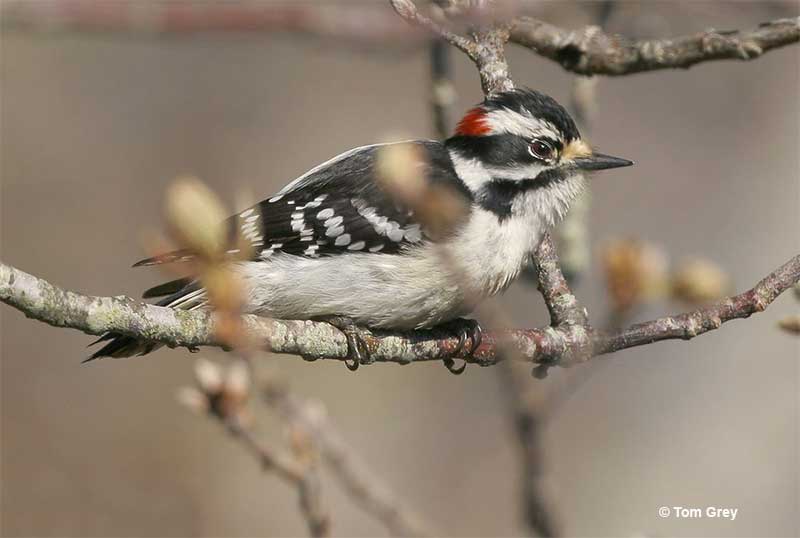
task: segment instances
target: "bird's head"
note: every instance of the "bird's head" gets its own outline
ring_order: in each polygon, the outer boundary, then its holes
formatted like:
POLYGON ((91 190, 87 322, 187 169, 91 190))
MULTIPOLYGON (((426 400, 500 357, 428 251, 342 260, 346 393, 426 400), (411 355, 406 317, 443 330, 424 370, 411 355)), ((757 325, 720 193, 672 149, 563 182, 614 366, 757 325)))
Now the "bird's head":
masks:
POLYGON ((596 152, 582 139, 574 121, 563 107, 552 98, 536 91, 527 89, 516 89, 489 97, 483 103, 468 111, 459 124, 454 135, 446 141, 457 169, 468 187, 480 197, 489 198, 491 203, 510 202, 514 195, 547 187, 558 189, 560 184, 582 176, 584 171, 594 171, 633 165, 631 161, 596 152))

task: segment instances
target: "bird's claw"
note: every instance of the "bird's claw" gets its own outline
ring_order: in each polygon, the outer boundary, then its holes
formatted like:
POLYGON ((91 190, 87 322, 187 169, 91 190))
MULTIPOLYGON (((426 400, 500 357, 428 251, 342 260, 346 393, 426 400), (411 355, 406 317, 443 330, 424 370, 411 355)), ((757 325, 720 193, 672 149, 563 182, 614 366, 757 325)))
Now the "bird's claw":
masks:
POLYGON ((454 357, 461 355, 465 348, 468 340, 470 341, 469 350, 464 357, 468 358, 472 356, 481 344, 483 331, 480 325, 477 321, 469 319, 458 319, 453 322, 458 333, 458 342, 455 348, 447 357, 443 359, 443 363, 450 373, 455 375, 459 375, 463 373, 467 365, 466 360, 461 367, 455 367, 455 362, 454 357))
POLYGON ((455 367, 455 361, 452 357, 443 359, 443 363, 449 372, 455 375, 461 375, 465 370, 467 365, 466 361, 459 367, 455 367))
POLYGON ((354 321, 348 318, 338 317, 324 320, 338 329, 345 335, 348 348, 348 352, 347 357, 344 361, 345 366, 351 371, 356 371, 362 363, 368 362, 369 358, 369 350, 362 336, 359 328, 354 321))
POLYGON ((365 344, 358 333, 354 331, 347 330, 343 331, 346 337, 348 346, 348 359, 344 361, 345 366, 351 371, 356 371, 365 359, 364 355, 369 353, 365 344))

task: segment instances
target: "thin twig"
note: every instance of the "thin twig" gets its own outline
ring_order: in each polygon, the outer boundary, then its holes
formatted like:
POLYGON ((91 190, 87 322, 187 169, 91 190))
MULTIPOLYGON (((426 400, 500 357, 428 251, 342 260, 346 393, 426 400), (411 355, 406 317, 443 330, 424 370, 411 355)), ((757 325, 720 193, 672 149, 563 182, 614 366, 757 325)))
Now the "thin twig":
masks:
POLYGON ((552 325, 556 326, 565 325, 587 325, 586 311, 578 304, 577 299, 571 290, 561 270, 555 247, 549 233, 543 238, 533 257, 533 260, 537 270, 539 282, 539 289, 549 310, 552 325))
POLYGON ((709 30, 691 35, 666 39, 631 41, 621 36, 605 34, 599 26, 590 26, 578 31, 566 30, 540 20, 528 17, 516 19, 510 33, 510 40, 556 62, 568 71, 584 75, 602 75, 617 76, 660 69, 687 68, 702 62, 717 60, 751 60, 759 57, 768 51, 800 41, 800 17, 774 20, 747 31, 725 31, 709 30))
POLYGON ((431 109, 434 131, 437 137, 443 140, 449 136, 450 126, 450 109, 454 101, 455 91, 452 81, 451 48, 443 39, 433 39, 430 46, 430 64, 431 70, 430 77, 431 109))
POLYGON ((131 0, 116 0, 109 2, 94 0, 5 0, 2 4, 2 28, 7 31, 33 31, 51 33, 78 32, 86 34, 121 34, 137 36, 190 36, 201 33, 247 33, 266 34, 271 32, 288 33, 327 40, 341 44, 395 44, 405 46, 427 40, 426 32, 405 25, 383 5, 354 4, 350 2, 311 3, 261 2, 174 2, 131 0))
POLYGON ((477 52, 477 47, 475 43, 469 39, 454 33, 421 13, 417 7, 413 0, 389 0, 396 13, 413 26, 418 26, 427 30, 434 35, 443 39, 455 47, 464 52, 471 57, 477 52))
POLYGON ((239 440, 258 460, 265 470, 274 471, 285 480, 297 487, 300 507, 312 537, 324 537, 330 535, 330 518, 321 501, 320 480, 318 471, 315 465, 311 464, 302 465, 297 461, 289 456, 268 448, 257 440, 249 429, 244 426, 236 414, 227 414, 219 417, 229 433, 233 438, 239 440))
POLYGON ((277 452, 262 444, 255 438, 250 430, 245 428, 238 416, 233 415, 220 418, 227 431, 233 438, 239 440, 256 458, 265 470, 275 471, 284 480, 295 483, 301 480, 305 472, 302 466, 295 461, 291 456, 277 452))
POLYGON ((330 534, 330 516, 322 501, 321 483, 319 478, 318 459, 313 457, 314 451, 310 443, 298 442, 307 438, 295 436, 292 443, 293 453, 288 453, 266 445, 257 439, 251 429, 250 414, 246 405, 249 397, 252 374, 251 358, 249 353, 236 351, 240 358, 226 373, 215 364, 202 358, 195 361, 196 387, 182 387, 178 394, 178 400, 191 410, 221 423, 228 434, 254 456, 264 471, 274 472, 279 477, 297 489, 300 509, 312 537, 324 537, 330 534))
POLYGON ((268 380, 264 384, 263 396, 266 402, 280 414, 283 419, 300 427, 310 436, 315 446, 340 483, 355 501, 366 511, 382 522, 393 536, 431 536, 436 535, 424 521, 386 488, 375 475, 370 472, 328 420, 324 410, 313 402, 301 399, 289 392, 285 386, 273 380, 268 380))
MULTIPOLYGON (((508 65, 505 60, 504 47, 509 38, 510 24, 503 22, 489 22, 474 27, 470 32, 471 38, 458 35, 419 12, 417 7, 413 0, 389 0, 397 13, 412 25, 416 25, 426 29, 436 36, 440 37, 466 54, 475 64, 478 69, 484 93, 488 95, 513 89, 513 84, 508 74, 508 65)), ((486 19, 490 17, 475 17, 479 19, 486 19)))
POLYGON ((561 535, 561 525, 557 514, 547 496, 543 483, 545 464, 543 436, 545 422, 542 416, 549 402, 547 395, 542 389, 542 384, 533 384, 527 369, 521 363, 508 361, 499 366, 498 376, 502 386, 502 393, 506 395, 507 405, 521 453, 521 500, 525 523, 533 536, 556 537, 561 535))

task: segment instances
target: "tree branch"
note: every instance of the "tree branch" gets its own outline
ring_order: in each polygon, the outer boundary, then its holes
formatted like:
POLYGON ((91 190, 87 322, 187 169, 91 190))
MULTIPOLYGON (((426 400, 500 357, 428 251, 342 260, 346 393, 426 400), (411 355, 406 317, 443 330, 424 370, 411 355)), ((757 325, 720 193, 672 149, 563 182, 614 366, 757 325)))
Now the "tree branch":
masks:
POLYGON ((252 432, 244 407, 249 389, 249 375, 232 375, 230 371, 225 379, 213 363, 200 360, 195 363, 195 372, 198 384, 197 388, 184 387, 178 399, 193 411, 200 412, 219 421, 231 437, 238 442, 255 457, 265 471, 273 471, 281 478, 297 488, 300 508, 312 537, 325 537, 330 535, 331 519, 322 501, 321 485, 318 466, 315 458, 311 457, 312 448, 301 439, 293 444, 294 454, 290 455, 261 443, 252 432))
POLYGON ((728 298, 714 305, 693 311, 633 325, 625 329, 607 333, 599 333, 595 339, 593 353, 598 354, 605 354, 628 348, 645 345, 664 340, 677 339, 688 340, 712 330, 718 329, 722 324, 730 320, 746 318, 755 313, 762 312, 782 293, 800 280, 800 255, 794 257, 762 280, 753 288, 743 293, 728 298))
POLYGON ((472 58, 476 51, 476 44, 469 39, 456 34, 419 12, 413 0, 389 0, 396 13, 414 27, 418 26, 443 39, 472 58))
POLYGON ((800 17, 774 20, 760 25, 750 31, 725 31, 709 30, 691 35, 666 39, 631 41, 621 36, 605 34, 598 26, 591 26, 579 31, 570 31, 530 17, 516 19, 510 31, 510 41, 531 49, 538 54, 556 62, 565 69, 581 75, 603 75, 616 76, 667 68, 687 68, 702 62, 727 59, 750 60, 759 57, 768 51, 800 41, 800 17))
POLYGON ((275 409, 286 422, 297 424, 308 434, 334 475, 354 500, 386 526, 392 536, 412 537, 417 536, 437 536, 422 519, 397 498, 373 475, 331 424, 321 405, 314 405, 314 401, 304 400, 295 396, 281 383, 271 379, 264 383, 263 393, 266 403, 275 409))
POLYGON ((146 2, 139 0, 116 0, 112 2, 93 0, 6 0, 2 6, 2 29, 51 32, 118 33, 137 35, 188 35, 213 32, 246 33, 289 32, 352 44, 369 44, 393 42, 404 45, 410 42, 422 42, 426 37, 423 31, 405 26, 382 5, 370 5, 342 2, 325 5, 302 3, 293 4, 270 2, 146 2))
POLYGON ((567 325, 586 325, 587 321, 586 311, 578 304, 577 299, 571 290, 561 270, 555 246, 550 235, 546 234, 536 251, 533 259, 538 275, 539 289, 549 310, 552 325, 556 326, 567 325))
MULTIPOLYGON (((599 355, 669 339, 689 339, 719 327, 722 323, 761 311, 781 293, 800 280, 800 256, 796 256, 749 291, 707 308, 635 325, 621 331, 603 332, 580 323, 565 323, 553 327, 530 329, 508 329, 486 333, 478 349, 471 355, 469 349, 462 350, 462 358, 470 363, 488 366, 503 360, 503 351, 509 349, 523 361, 551 366, 572 364, 599 355)), ((94 336, 111 331, 162 343, 172 347, 222 346, 215 337, 213 313, 194 311, 183 312, 138 302, 126 297, 94 297, 63 290, 43 280, 0 262, 0 300, 33 318, 54 326, 73 328, 94 336)), ((343 361, 347 359, 347 344, 344 335, 337 329, 326 323, 308 321, 276 320, 247 315, 244 319, 246 330, 267 349, 277 353, 299 355, 308 360, 330 359, 343 361)), ((409 332, 365 331, 364 338, 370 352, 370 362, 391 362, 402 364, 442 359, 458 347, 458 336, 439 329, 409 332)), ((560 310, 570 294, 546 292, 545 297, 552 297, 551 310, 560 310)))
POLYGON ((297 487, 300 507, 312 537, 324 537, 330 535, 330 520, 329 516, 322 506, 321 499, 319 474, 315 466, 307 465, 301 465, 288 457, 272 451, 257 440, 250 431, 241 424, 237 417, 222 417, 221 420, 231 437, 240 441, 256 458, 264 469, 277 471, 280 476, 297 487))
POLYGON ((493 23, 477 26, 471 31, 471 38, 458 35, 419 12, 413 0, 390 0, 391 4, 397 13, 409 23, 423 28, 438 36, 465 53, 475 64, 478 69, 481 80, 482 88, 486 95, 513 89, 513 84, 508 74, 508 65, 505 59, 504 47, 509 38, 509 30, 510 26, 506 23, 493 23))

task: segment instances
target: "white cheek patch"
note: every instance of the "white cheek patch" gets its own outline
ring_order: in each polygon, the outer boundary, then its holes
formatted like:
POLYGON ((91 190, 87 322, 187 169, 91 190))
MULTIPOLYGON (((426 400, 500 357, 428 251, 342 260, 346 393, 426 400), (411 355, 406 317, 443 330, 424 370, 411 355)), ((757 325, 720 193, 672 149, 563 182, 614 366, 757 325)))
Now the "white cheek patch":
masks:
POLYGON ((534 179, 540 173, 548 168, 537 163, 524 166, 502 167, 486 167, 486 170, 491 177, 512 180, 517 180, 534 179))
POLYGON ((546 120, 535 118, 527 114, 521 114, 506 108, 490 111, 486 116, 486 122, 491 130, 491 134, 512 134, 528 138, 533 138, 539 136, 547 137, 556 140, 561 138, 557 130, 553 124, 546 120))
POLYGON ((474 192, 489 181, 490 181, 492 176, 478 159, 471 159, 463 157, 456 151, 451 149, 449 152, 454 168, 457 174, 470 190, 474 192))

